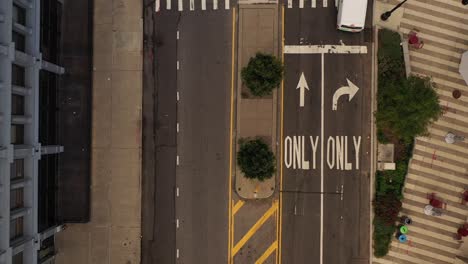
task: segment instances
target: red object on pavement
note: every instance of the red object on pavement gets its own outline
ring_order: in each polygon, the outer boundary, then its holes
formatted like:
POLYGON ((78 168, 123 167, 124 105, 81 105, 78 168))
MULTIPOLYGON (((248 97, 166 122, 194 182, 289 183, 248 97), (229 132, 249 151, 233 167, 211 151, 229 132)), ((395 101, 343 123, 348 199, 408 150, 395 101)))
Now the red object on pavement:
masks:
POLYGON ((436 208, 443 208, 443 202, 437 199, 433 198, 434 199, 430 199, 430 205, 431 205, 436 208))
POLYGON ((459 228, 457 232, 458 234, 464 237, 468 236, 468 229, 464 228, 459 228))
POLYGON ((418 44, 419 42, 419 38, 415 35, 411 35, 409 38, 409 44, 418 44))

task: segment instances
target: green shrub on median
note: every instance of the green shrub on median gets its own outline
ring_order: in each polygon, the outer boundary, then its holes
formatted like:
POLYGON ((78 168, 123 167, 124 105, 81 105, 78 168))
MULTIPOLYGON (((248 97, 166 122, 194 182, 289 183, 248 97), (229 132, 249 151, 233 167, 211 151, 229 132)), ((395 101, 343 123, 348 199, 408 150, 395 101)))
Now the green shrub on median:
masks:
POLYGON ((282 62, 278 59, 272 55, 260 53, 257 53, 255 57, 250 58, 248 65, 242 69, 241 74, 242 80, 246 86, 251 92, 255 96, 260 96, 270 95, 275 88, 278 87, 283 77, 284 68, 282 62))
POLYGON ((240 148, 237 154, 237 162, 240 167, 246 178, 255 179, 263 181, 272 177, 275 172, 275 166, 276 162, 275 157, 269 146, 265 142, 259 138, 250 140, 241 139, 239 142, 240 148))

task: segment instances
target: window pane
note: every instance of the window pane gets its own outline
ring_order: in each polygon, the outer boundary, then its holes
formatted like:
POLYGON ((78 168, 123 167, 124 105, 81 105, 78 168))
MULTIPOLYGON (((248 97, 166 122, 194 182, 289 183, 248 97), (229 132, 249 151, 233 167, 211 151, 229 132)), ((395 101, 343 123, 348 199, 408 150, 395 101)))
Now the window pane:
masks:
POLYGON ((10 208, 11 210, 19 208, 24 207, 24 195, 23 188, 18 188, 20 189, 11 190, 10 193, 10 208))
POLYGON ((14 4, 13 7, 13 21, 22 25, 26 25, 26 13, 25 9, 14 4))
POLYGON ((13 94, 12 97, 12 107, 11 111, 13 115, 24 115, 25 111, 24 109, 25 107, 25 97, 20 95, 13 94))
POLYGON ((15 159, 13 163, 10 166, 10 178, 13 179, 17 179, 24 178, 24 160, 22 159, 15 159))
POLYGON ((20 125, 14 124, 16 125, 11 125, 11 143, 14 144, 24 144, 24 125, 20 125))
POLYGON ((23 217, 20 217, 11 221, 10 222, 10 240, 13 240, 19 237, 23 236, 23 217))
POLYGON ((17 32, 13 32, 12 37, 13 37, 13 41, 15 44, 15 49, 20 51, 25 52, 25 36, 17 32))
POLYGON ((22 67, 15 64, 13 64, 12 67, 12 83, 13 85, 22 86, 24 87, 25 85, 25 69, 22 67))

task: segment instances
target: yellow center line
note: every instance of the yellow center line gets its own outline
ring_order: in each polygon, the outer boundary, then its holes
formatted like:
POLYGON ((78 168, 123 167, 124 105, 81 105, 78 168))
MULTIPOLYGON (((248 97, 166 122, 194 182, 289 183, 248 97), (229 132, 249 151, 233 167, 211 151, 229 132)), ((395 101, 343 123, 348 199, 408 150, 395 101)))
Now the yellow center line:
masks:
POLYGON ((234 247, 232 250, 232 256, 235 256, 238 252, 245 244, 262 226, 277 210, 278 208, 278 202, 274 201, 272 205, 268 210, 251 228, 243 237, 234 247))
POLYGON ((233 260, 231 253, 232 246, 233 242, 232 211, 232 203, 233 205, 232 196, 232 171, 233 163, 232 165, 233 153, 233 124, 234 120, 233 116, 234 102, 234 94, 235 60, 235 28, 236 8, 232 8, 232 33, 231 68, 231 84, 230 107, 230 125, 229 148, 229 162, 228 197, 228 226, 229 224, 228 233, 228 264, 232 264, 233 260))
MULTIPOLYGON (((283 114, 284 94, 284 76, 281 82, 281 96, 280 113, 281 111, 280 118, 280 141, 281 139, 280 148, 280 189, 281 191, 283 187, 283 130, 284 112, 283 114)), ((277 216, 277 237, 278 249, 276 252, 276 264, 281 264, 282 262, 281 250, 282 238, 282 192, 280 191, 279 194, 279 208, 277 216)), ((285 16, 285 8, 283 4, 282 9, 282 13, 281 17, 282 21, 281 42, 282 40, 281 47, 282 45, 281 54, 281 58, 284 65, 284 46, 285 38, 284 40, 285 16)))
POLYGON ((232 213, 233 217, 237 212, 245 203, 243 200, 239 200, 234 206, 232 213))
POLYGON ((274 241, 269 247, 255 263, 256 264, 263 264, 272 253, 273 251, 277 249, 278 243, 278 241, 274 241))

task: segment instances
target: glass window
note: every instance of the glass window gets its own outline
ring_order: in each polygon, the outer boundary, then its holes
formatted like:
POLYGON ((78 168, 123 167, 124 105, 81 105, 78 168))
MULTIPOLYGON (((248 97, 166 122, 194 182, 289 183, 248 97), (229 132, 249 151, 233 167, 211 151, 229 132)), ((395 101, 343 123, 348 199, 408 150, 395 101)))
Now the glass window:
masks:
POLYGON ((22 236, 23 236, 23 217, 20 217, 10 221, 10 241, 22 236))
POLYGON ((14 210, 15 209, 24 207, 24 192, 23 188, 18 188, 20 189, 15 189, 10 191, 10 210, 14 210))
POLYGON ((22 159, 15 159, 13 163, 10 166, 10 178, 13 179, 20 179, 24 178, 24 160, 22 159))
POLYGON ((24 87, 25 85, 25 68, 17 65, 13 63, 12 68, 12 83, 13 85, 22 86, 24 87))
POLYGON ((24 115, 25 111, 25 97, 20 95, 13 94, 12 97, 12 110, 11 108, 12 115, 24 115))
POLYGON ((19 23, 20 24, 24 26, 26 25, 26 11, 24 8, 20 7, 15 4, 13 6, 13 22, 19 23))
POLYGON ((12 37, 13 37, 13 41, 15 44, 15 49, 20 51, 25 52, 25 45, 26 41, 25 36, 17 32, 13 32, 12 37))
POLYGON ((20 124, 15 124, 11 125, 11 143, 16 145, 20 144, 24 144, 24 125, 20 124))

